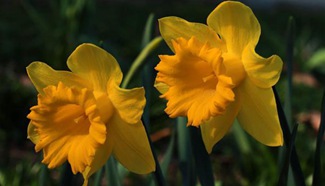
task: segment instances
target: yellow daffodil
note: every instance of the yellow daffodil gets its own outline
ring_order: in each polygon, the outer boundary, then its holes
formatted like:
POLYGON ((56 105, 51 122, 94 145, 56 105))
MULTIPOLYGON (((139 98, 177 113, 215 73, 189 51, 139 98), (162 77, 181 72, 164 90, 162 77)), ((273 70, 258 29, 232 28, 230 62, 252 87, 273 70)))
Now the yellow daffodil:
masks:
POLYGON ((171 117, 188 116, 188 125, 200 126, 204 143, 208 152, 212 151, 213 146, 226 134, 236 118, 244 129, 257 140, 268 146, 278 146, 283 144, 283 137, 278 118, 274 96, 271 87, 277 83, 282 69, 282 61, 278 56, 274 55, 268 58, 261 57, 255 51, 261 31, 259 23, 251 9, 240 2, 226 1, 217 6, 210 14, 207 19, 207 24, 193 23, 178 17, 166 17, 159 20, 160 33, 175 55, 159 55, 161 62, 155 67, 158 72, 156 80, 156 88, 164 95, 160 96, 168 100, 165 112, 171 117))
POLYGON ((28 136, 35 145, 35 151, 43 150, 43 163, 48 165, 49 168, 57 167, 67 160, 70 164, 74 174, 79 172, 83 174, 85 186, 91 175, 104 165, 112 153, 118 161, 131 171, 141 174, 145 174, 155 170, 155 164, 144 127, 140 119, 145 105, 144 88, 125 89, 119 88, 122 78, 122 73, 118 64, 114 57, 102 49, 92 44, 82 44, 72 53, 68 59, 67 64, 71 71, 56 71, 44 63, 40 62, 33 62, 27 68, 28 75, 38 92, 38 104, 32 107, 30 112, 27 117, 31 120, 28 129, 28 136))

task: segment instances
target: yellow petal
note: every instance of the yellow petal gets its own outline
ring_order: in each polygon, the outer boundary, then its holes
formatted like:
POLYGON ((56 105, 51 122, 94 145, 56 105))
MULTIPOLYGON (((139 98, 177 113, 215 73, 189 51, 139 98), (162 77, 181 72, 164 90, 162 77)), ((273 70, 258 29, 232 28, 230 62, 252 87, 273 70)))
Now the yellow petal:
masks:
POLYGON ((174 40, 181 37, 187 40, 188 40, 192 37, 196 37, 201 43, 205 43, 208 42, 211 46, 221 48, 221 49, 225 48, 224 43, 222 43, 220 39, 216 33, 210 28, 207 25, 199 23, 195 23, 189 22, 181 18, 177 17, 171 17, 166 17, 159 19, 159 26, 160 32, 162 36, 170 48, 174 51, 173 45, 172 44, 172 40, 174 40))
POLYGON ((210 153, 212 152, 213 146, 223 138, 229 130, 233 123, 238 112, 240 102, 237 96, 235 101, 229 104, 226 110, 223 115, 218 115, 220 116, 213 117, 209 120, 201 125, 200 125, 202 137, 204 143, 207 151, 210 153))
POLYGON ((107 88, 107 82, 112 81, 119 85, 122 79, 122 73, 120 69, 119 65, 113 56, 102 49, 92 44, 83 44, 78 46, 68 59, 67 63, 70 70, 81 77, 90 81, 95 91, 105 92, 107 88))
POLYGON ((39 141, 39 135, 36 131, 36 129, 34 125, 33 125, 31 121, 28 126, 27 133, 28 138, 27 136, 27 138, 31 140, 34 144, 37 144, 39 141))
POLYGON ((85 80, 74 74, 68 71, 56 71, 46 64, 41 62, 33 62, 26 68, 28 75, 35 87, 39 93, 43 94, 43 89, 48 86, 51 85, 57 86, 59 82, 61 82, 66 85, 70 87, 73 86, 80 88, 85 88, 92 89, 91 84, 90 84, 85 80))
POLYGON ((160 82, 155 81, 154 86, 161 94, 163 94, 167 92, 169 88, 167 84, 160 82))
POLYGON ((280 77, 281 72, 283 63, 280 57, 276 55, 272 55, 271 57, 267 58, 266 59, 258 55, 255 51, 254 46, 250 45, 248 45, 244 51, 242 58, 243 64, 243 65, 248 76, 255 85, 261 88, 269 88, 276 84, 278 81, 280 77))
POLYGON ((95 154, 96 149, 101 145, 105 143, 106 137, 106 125, 101 121, 100 114, 96 105, 96 101, 92 91, 85 89, 79 89, 75 87, 70 88, 59 82, 58 86, 49 86, 43 89, 44 94, 38 96, 38 105, 31 108, 31 112, 27 116, 31 121, 34 126, 35 130, 39 135, 39 139, 35 147, 36 152, 43 149, 44 155, 43 163, 47 164, 50 169, 58 166, 68 159, 72 169, 73 173, 82 172, 90 165, 95 154))
POLYGON ((88 180, 90 176, 101 168, 108 160, 111 154, 113 147, 113 142, 110 138, 110 137, 107 132, 107 139, 103 145, 98 148, 95 152, 95 155, 93 160, 90 166, 87 166, 84 172, 82 172, 82 173, 84 180, 84 185, 87 185, 88 180))
POLYGON ((143 88, 124 89, 119 87, 115 84, 111 84, 108 88, 107 92, 112 103, 116 109, 117 114, 125 121, 130 124, 134 124, 138 123, 142 116, 146 101, 145 98, 145 93, 143 88))
POLYGON ((207 24, 212 28, 220 35, 222 40, 226 42, 227 50, 232 53, 236 54, 240 56, 245 48, 250 42, 255 46, 258 42, 261 30, 260 25, 258 21, 250 8, 239 2, 231 1, 226 1, 221 3, 216 9, 211 12, 207 19, 207 24))
POLYGON ((279 146, 283 145, 283 136, 278 117, 275 100, 273 92, 271 88, 264 89, 256 86, 247 78, 239 88, 238 86, 238 91, 240 91, 241 103, 241 108, 239 112, 237 117, 240 124, 245 130, 257 140, 262 143, 269 146, 279 146))
POLYGON ((148 138, 143 125, 140 120, 137 124, 131 125, 125 122, 124 119, 120 118, 119 115, 114 115, 108 126, 108 131, 110 139, 114 141, 113 153, 116 159, 124 166, 129 170, 136 173, 141 174, 146 174, 155 171, 155 164, 151 149, 148 140, 148 138))

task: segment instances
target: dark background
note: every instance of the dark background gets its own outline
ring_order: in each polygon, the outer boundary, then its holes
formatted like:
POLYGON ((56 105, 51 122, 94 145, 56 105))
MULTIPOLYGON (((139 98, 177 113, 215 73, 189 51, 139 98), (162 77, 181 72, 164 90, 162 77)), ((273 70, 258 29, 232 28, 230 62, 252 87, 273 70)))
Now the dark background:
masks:
MULTIPOLYGON (((36 104, 36 91, 27 77, 25 69, 27 65, 34 61, 44 61, 55 69, 67 70, 66 60, 71 52, 81 43, 88 42, 100 45, 117 58, 125 75, 133 61, 141 50, 142 36, 146 21, 151 12, 155 15, 152 37, 159 35, 157 20, 162 17, 171 15, 181 17, 189 21, 205 23, 208 15, 217 5, 220 1, 179 0, 175 1, 169 0, 140 0, 134 1, 126 0, 68 1, 62 0, 0 0, 0 7, 0 181, 0 185, 37 185, 38 175, 40 168, 41 155, 34 152, 33 145, 27 138, 26 132, 28 123, 26 116, 29 112, 29 108, 36 104)), ((293 77, 292 118, 295 123, 300 123, 296 140, 296 144, 301 163, 307 182, 312 174, 315 142, 320 116, 319 111, 322 93, 325 82, 325 1, 281 0, 255 1, 241 1, 251 7, 259 21, 262 29, 262 33, 257 50, 259 54, 266 57, 277 53, 286 64, 287 59, 288 21, 291 15, 295 21, 293 68, 293 77)), ((226 185, 258 185, 262 183, 271 184, 277 181, 278 173, 276 164, 265 164, 266 159, 260 160, 259 156, 269 156, 275 163, 278 149, 263 147, 256 142, 249 138, 253 150, 246 154, 238 155, 239 147, 231 132, 220 144, 222 150, 217 150, 211 157, 217 181, 226 185), (236 157, 241 155, 241 161, 236 157)), ((154 142, 162 157, 171 132, 172 124, 162 125, 161 118, 168 123, 172 123, 163 112, 164 102, 159 100, 157 92, 153 88, 154 95, 152 99, 151 134, 158 138, 154 142), (168 129, 165 135, 160 134, 164 129, 168 129)), ((154 67, 159 61, 157 54, 171 53, 164 43, 147 59, 154 67)), ((287 77, 285 64, 281 79, 277 87, 284 102, 284 97, 287 77)), ((53 170, 50 177, 51 184, 57 185, 59 181, 58 171, 53 170)), ((181 181, 178 176, 168 179, 169 185, 178 185, 181 181)), ((177 155, 171 164, 170 175, 177 171, 177 155)), ((128 177, 132 180, 127 185, 136 185, 141 178, 128 177)), ((142 83, 134 81, 135 86, 142 83)))

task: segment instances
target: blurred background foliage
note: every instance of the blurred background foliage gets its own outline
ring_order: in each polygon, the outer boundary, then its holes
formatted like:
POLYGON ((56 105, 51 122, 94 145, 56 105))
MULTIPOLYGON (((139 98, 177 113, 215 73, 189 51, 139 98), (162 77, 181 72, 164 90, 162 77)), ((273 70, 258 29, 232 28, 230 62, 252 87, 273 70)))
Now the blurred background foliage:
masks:
MULTIPOLYGON (((153 13, 152 31, 150 37, 159 36, 157 19, 169 15, 178 16, 191 21, 205 23, 206 18, 220 1, 204 0, 150 1, 140 0, 136 1, 102 0, 0 0, 0 158, 0 185, 39 185, 39 173, 41 169, 41 153, 34 153, 33 144, 25 138, 28 121, 26 117, 30 107, 36 104, 36 92, 26 74, 25 67, 33 61, 44 61, 55 69, 67 70, 66 60, 70 53, 81 43, 88 42, 100 45, 117 58, 125 75, 132 63, 143 47, 143 34, 148 16, 153 13)), ((291 15, 295 20, 295 35, 293 52, 292 121, 299 124, 295 144, 307 185, 311 185, 317 132, 320 121, 320 104, 325 81, 325 4, 321 1, 311 1, 307 4, 300 1, 279 1, 266 0, 258 2, 242 1, 252 8, 262 26, 262 34, 256 51, 263 56, 278 54, 286 63, 287 57, 287 22, 291 15)), ((216 185, 273 185, 277 183, 281 166, 279 152, 282 148, 269 148, 258 143, 235 125, 227 136, 218 143, 210 156, 216 185)), ((150 92, 149 109, 149 130, 159 160, 164 161, 163 170, 166 177, 167 185, 184 185, 184 175, 194 175, 195 169, 185 164, 193 161, 182 152, 188 142, 184 142, 183 128, 175 123, 183 123, 168 118, 164 113, 165 102, 159 98, 159 94, 153 87, 148 85, 145 91, 150 92), (188 169, 187 174, 183 172, 188 169)), ((151 85, 155 76, 153 68, 159 61, 157 54, 171 54, 171 52, 164 42, 146 60, 146 64, 130 82, 130 87, 142 85, 147 79, 151 85)), ((146 177, 123 172, 122 185, 139 185, 148 183, 146 177)), ((59 185, 64 167, 49 171, 46 178, 47 185, 59 185)), ((277 86, 282 101, 284 101, 287 79, 286 66, 284 66, 282 77, 277 86)), ((322 170, 325 175, 324 146, 322 152, 322 170)), ((80 176, 76 176, 73 183, 80 183, 80 176)), ((105 179, 99 182, 105 184, 105 179)), ((321 179, 325 184, 325 177, 321 179)))

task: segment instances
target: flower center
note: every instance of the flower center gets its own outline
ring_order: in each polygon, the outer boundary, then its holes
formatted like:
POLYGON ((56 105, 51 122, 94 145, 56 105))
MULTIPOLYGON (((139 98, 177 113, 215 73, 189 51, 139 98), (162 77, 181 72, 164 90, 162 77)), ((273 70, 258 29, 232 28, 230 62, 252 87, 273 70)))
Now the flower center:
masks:
POLYGON ((193 37, 188 40, 181 38, 172 41, 174 49, 175 55, 171 56, 163 55, 164 56, 159 56, 161 60, 156 69, 158 72, 156 81, 167 84, 169 87, 168 91, 161 96, 168 100, 166 110, 170 117, 184 116, 188 116, 188 125, 192 125, 197 126, 212 117, 222 114, 229 102, 234 100, 234 94, 232 91, 233 84, 230 78, 225 76, 225 68, 223 64, 222 51, 218 48, 212 47, 208 44, 204 44, 202 43, 194 37, 193 37), (223 83, 219 83, 221 78, 223 83))
POLYGON ((246 72, 242 63, 241 59, 240 59, 234 55, 229 53, 225 53, 227 54, 223 54, 222 56, 224 60, 224 64, 226 68, 226 74, 230 77, 231 77, 235 86, 237 86, 244 80, 246 76, 246 72))
POLYGON ((38 105, 31 108, 31 112, 27 117, 31 120, 31 124, 34 125, 35 130, 39 135, 39 140, 36 144, 35 149, 37 151, 44 150, 44 156, 43 163, 49 164, 49 167, 56 167, 63 163, 68 158, 74 173, 83 171, 85 167, 89 165, 95 153, 95 149, 100 145, 105 143, 106 139, 106 123, 108 118, 102 119, 100 110, 108 111, 112 111, 112 106, 100 95, 101 102, 99 105, 92 91, 85 88, 81 89, 74 87, 66 87, 63 83, 59 82, 58 86, 49 86, 43 89, 43 94, 38 94, 38 105))
POLYGON ((88 118, 84 113, 82 114, 80 115, 82 116, 80 116, 75 119, 74 118, 74 122, 78 124, 79 123, 85 122, 88 118))
POLYGON ((213 73, 211 73, 211 74, 207 76, 202 78, 202 79, 205 84, 206 82, 212 80, 216 80, 216 75, 213 73))

